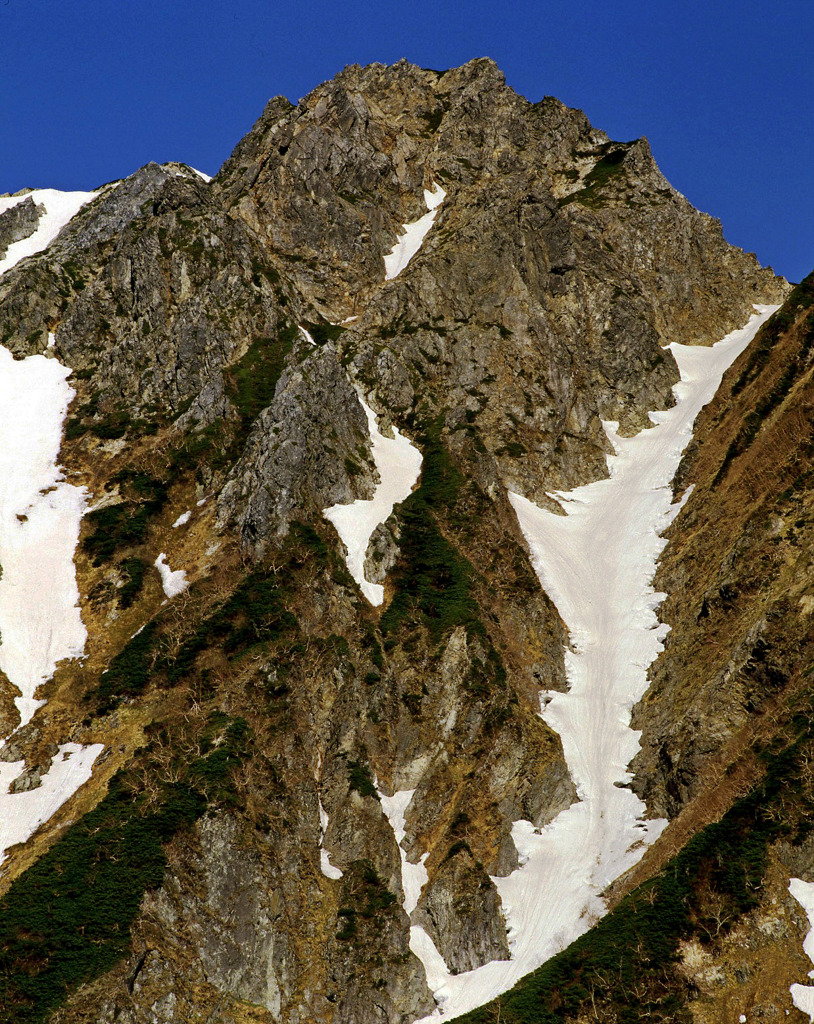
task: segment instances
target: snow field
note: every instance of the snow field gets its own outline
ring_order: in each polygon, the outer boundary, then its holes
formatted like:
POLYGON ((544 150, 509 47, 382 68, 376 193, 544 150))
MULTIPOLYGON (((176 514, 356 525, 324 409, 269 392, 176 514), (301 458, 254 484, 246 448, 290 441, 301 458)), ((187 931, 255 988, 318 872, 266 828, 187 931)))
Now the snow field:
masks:
MULTIPOLYGON (((797 878, 791 878, 789 886, 789 891, 806 912, 809 924, 809 930, 803 942, 803 950, 814 965, 814 882, 805 882, 797 878)), ((798 984, 793 984, 790 988, 790 992, 794 1006, 803 1013, 808 1014, 811 1021, 814 1021, 814 986, 798 984)), ((814 970, 808 972, 809 978, 814 978, 814 970)))
POLYGON ((397 241, 390 253, 384 256, 385 268, 385 280, 392 280, 401 273, 420 249, 437 215, 438 209, 446 196, 445 190, 435 182, 432 191, 424 189, 424 199, 429 212, 416 221, 403 225, 397 241))
MULTIPOLYGON (((0 345, 0 609, 0 667, 18 692, 15 702, 24 726, 44 702, 35 696, 37 688, 51 677, 62 659, 82 657, 87 634, 81 618, 73 558, 86 503, 86 490, 67 483, 58 464, 63 422, 74 393, 67 381, 71 371, 56 359, 37 354, 18 361, 0 345)), ((25 767, 23 762, 0 763, 0 864, 10 846, 24 841, 90 778, 92 766, 103 747, 99 743, 85 747, 70 743, 61 745, 39 787, 14 794, 8 788, 25 767)), ((34 235, 10 246, 0 265, 0 275, 24 258, 44 249, 94 193, 39 190, 32 193, 35 202, 47 208, 34 235)), ((27 198, 21 196, 0 199, 0 213, 27 198)), ((53 334, 49 334, 48 348, 53 347, 53 334)))
POLYGON ((61 230, 76 214, 83 206, 97 196, 99 192, 62 192, 51 189, 42 189, 20 196, 0 198, 0 214, 26 200, 30 194, 35 203, 45 207, 45 212, 41 217, 36 231, 28 238, 10 245, 4 257, 0 259, 0 274, 5 273, 24 258, 42 251, 54 240, 61 230))
POLYGON ((349 571, 370 603, 377 606, 383 603, 384 591, 383 586, 368 582, 364 573, 364 562, 371 537, 376 528, 388 519, 394 507, 408 497, 419 477, 422 461, 421 453, 393 426, 394 438, 386 438, 379 430, 375 414, 359 394, 359 399, 367 417, 374 463, 380 478, 372 499, 359 499, 348 505, 337 504, 323 510, 324 517, 333 523, 346 549, 346 563, 349 571))
POLYGON ((23 772, 24 762, 0 763, 0 865, 5 859, 7 850, 15 844, 25 842, 41 824, 45 822, 91 777, 93 764, 104 748, 102 744, 95 744, 84 747, 73 742, 61 745, 47 774, 43 776, 41 785, 37 788, 14 794, 9 792, 9 784, 23 772))
POLYGON ((569 629, 572 649, 565 653, 569 691, 541 693, 542 717, 561 737, 566 760, 581 799, 539 831, 530 821, 516 821, 511 831, 522 865, 506 878, 493 878, 503 902, 512 960, 492 962, 466 974, 451 975, 435 951, 417 941, 414 950, 424 963, 439 1009, 420 1024, 450 1019, 493 999, 589 929, 606 912, 601 893, 613 880, 639 860, 645 848, 657 838, 667 822, 643 820, 645 806, 625 785, 631 778, 627 766, 639 748, 639 734, 629 728, 631 709, 647 689, 647 669, 662 649, 667 627, 659 624, 655 612, 664 596, 653 591, 652 580, 665 541, 661 536, 683 503, 673 504, 670 485, 700 409, 713 397, 723 374, 776 307, 761 306, 746 326, 710 348, 671 345, 682 379, 674 388, 676 406, 650 415, 654 426, 631 438, 620 438, 613 423, 604 424, 616 453, 608 458, 609 477, 556 496, 567 514, 551 514, 516 493, 509 494, 539 578, 569 629))
POLYGON ((0 668, 21 692, 15 701, 25 725, 42 702, 34 697, 37 687, 51 677, 60 659, 80 657, 87 637, 79 610, 73 556, 86 503, 86 490, 66 483, 57 464, 63 420, 74 393, 67 380, 70 371, 55 359, 36 354, 18 362, 7 349, 0 347, 0 594, 0 668))

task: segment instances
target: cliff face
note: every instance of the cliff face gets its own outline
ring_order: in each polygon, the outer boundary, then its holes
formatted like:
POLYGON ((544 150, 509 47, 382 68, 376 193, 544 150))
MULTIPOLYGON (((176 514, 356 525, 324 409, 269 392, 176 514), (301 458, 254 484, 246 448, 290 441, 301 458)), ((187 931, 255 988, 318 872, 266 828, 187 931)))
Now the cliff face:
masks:
MULTIPOLYGON (((61 663, 31 723, 14 733, 13 684, 0 686, 0 719, 23 778, 46 773, 59 743, 105 744, 90 782, 3 865, 0 950, 10 968, 0 994, 7 1020, 106 1021, 413 1021, 436 1006, 410 927, 421 925, 452 975, 510 957, 512 947, 496 882, 518 868, 515 822, 539 829, 578 799, 558 737, 539 717, 540 691, 565 688, 566 629, 534 575, 507 490, 550 504, 547 494, 606 476, 607 419, 628 436, 649 424, 648 411, 670 407, 679 373, 666 343, 710 343, 747 320, 754 302, 781 302, 788 286, 723 240, 718 223, 694 210, 660 175, 645 140, 616 143, 554 99, 532 104, 513 93, 490 60, 440 73, 407 65, 350 67, 295 106, 277 97, 211 183, 183 165, 150 166, 98 192, 47 247, 0 276, 0 340, 18 359, 45 351, 73 368, 75 391, 61 456, 68 475, 92 495, 75 560, 87 641, 84 660, 61 663), (368 582, 384 586, 381 606, 364 598, 324 509, 374 497, 387 469, 371 439, 371 416, 384 436, 407 438, 422 456, 418 485, 375 531, 361 554, 368 582), (423 219, 444 192, 414 257, 393 276, 386 261, 403 227, 423 219), (164 590, 155 564, 159 554, 186 573, 188 590, 164 590), (31 921, 27 911, 46 891, 59 920, 31 921), (65 876, 94 902, 66 901, 58 880, 65 876)), ((644 737, 635 784, 655 812, 675 814, 691 796, 706 754, 740 729, 759 692, 789 677, 765 600, 748 602, 700 688, 711 712, 700 729, 674 725, 699 696, 688 688, 688 666, 707 646, 688 623, 698 608, 708 631, 748 587, 715 564, 705 530, 730 551, 756 537, 755 558, 778 558, 777 602, 803 607, 805 594, 787 586, 790 516, 760 533, 741 504, 722 535, 698 488, 663 569, 674 636, 640 713, 644 737), (687 559, 708 557, 711 565, 688 583, 687 559), (722 676, 739 678, 738 697, 723 697, 722 676)), ((28 198, 0 215, 0 248, 32 235, 40 218, 28 198)), ((704 435, 682 468, 682 480, 715 475, 704 435)), ((735 439, 737 412, 708 413, 702 430, 735 439)), ((739 389, 742 402, 764 384, 758 356, 739 389)), ((738 504, 736 477, 723 475, 716 491, 738 504)))
POLYGON ((737 763, 753 741, 799 689, 811 661, 811 511, 810 507, 812 392, 812 283, 806 278, 731 369, 714 402, 705 409, 674 484, 677 491, 695 487, 673 529, 655 584, 668 594, 661 613, 672 628, 666 651, 654 668, 652 689, 636 714, 636 724, 644 730, 641 753, 636 759, 638 786, 653 808, 673 817, 711 782, 710 771, 720 773, 737 763))

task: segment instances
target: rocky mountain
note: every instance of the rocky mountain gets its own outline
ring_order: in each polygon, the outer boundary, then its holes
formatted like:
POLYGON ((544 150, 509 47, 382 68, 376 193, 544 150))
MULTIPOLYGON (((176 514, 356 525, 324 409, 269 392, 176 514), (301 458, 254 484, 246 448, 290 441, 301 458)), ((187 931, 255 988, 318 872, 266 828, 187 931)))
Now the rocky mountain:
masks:
POLYGON ((803 1019, 805 909, 787 886, 814 881, 810 839, 811 384, 814 290, 808 281, 794 288, 723 239, 719 223, 697 211, 661 176, 645 139, 617 143, 552 97, 534 105, 514 93, 489 59, 440 73, 401 63, 348 68, 295 105, 277 96, 212 181, 183 164, 151 165, 91 193, 0 196, 0 385, 23 397, 0 415, 0 537, 0 850, 0 1019, 12 1022, 155 1024, 195 1021, 363 1024, 447 1019, 471 1010, 478 1021, 803 1019))

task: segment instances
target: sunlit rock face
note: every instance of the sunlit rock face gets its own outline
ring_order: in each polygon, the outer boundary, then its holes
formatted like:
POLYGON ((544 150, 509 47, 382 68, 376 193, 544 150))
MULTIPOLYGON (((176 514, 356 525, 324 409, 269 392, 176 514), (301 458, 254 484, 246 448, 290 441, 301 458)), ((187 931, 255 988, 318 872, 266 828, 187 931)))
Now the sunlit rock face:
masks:
POLYGON ((698 411, 726 366, 705 348, 750 321, 755 303, 781 303, 788 285, 723 240, 718 223, 694 210, 661 176, 645 140, 618 144, 554 98, 533 105, 508 88, 498 67, 485 58, 441 74, 401 63, 348 68, 295 105, 275 97, 212 182, 183 164, 148 165, 123 181, 57 204, 47 191, 0 199, 0 334, 10 374, 35 365, 51 376, 38 424, 9 421, 28 440, 53 417, 47 470, 24 507, 9 499, 4 534, 33 534, 42 507, 63 509, 54 538, 14 565, 2 548, 0 712, 10 801, 41 798, 38 815, 6 860, 0 918, 0 1004, 64 1024, 212 1019, 367 1024, 449 1018, 498 996, 606 913, 605 887, 638 861, 663 829, 665 769, 651 760, 663 733, 664 701, 638 711, 646 733, 633 795, 628 763, 639 747, 628 718, 665 638, 651 577, 671 517, 669 483, 698 411), (64 600, 74 633, 42 625, 54 650, 24 686, 15 673, 15 601, 2 596, 12 583, 39 608, 58 591, 57 550, 75 587, 64 600), (2 928, 31 904, 31 885, 59 904, 64 876, 98 908, 72 903, 70 945, 48 916, 26 924, 39 995, 24 991, 2 928), (581 550, 590 562, 579 611, 548 569, 581 550), (585 693, 578 664, 593 648, 607 674, 585 693), (568 533, 590 487, 599 526, 568 533), (621 489, 622 463, 644 496, 621 489), (622 527, 605 538, 614 508, 622 527), (636 560, 636 577, 613 584, 636 560))

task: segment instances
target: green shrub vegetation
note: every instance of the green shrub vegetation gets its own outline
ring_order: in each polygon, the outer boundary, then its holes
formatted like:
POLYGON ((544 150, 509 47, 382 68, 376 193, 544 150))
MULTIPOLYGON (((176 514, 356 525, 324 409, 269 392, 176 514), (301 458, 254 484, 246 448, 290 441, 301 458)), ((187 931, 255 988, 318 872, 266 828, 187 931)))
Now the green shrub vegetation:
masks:
POLYGON ((604 148, 603 154, 585 178, 583 188, 566 196, 559 200, 559 206, 566 206, 574 202, 593 208, 604 206, 603 191, 612 183, 623 178, 625 174, 623 163, 628 147, 622 144, 608 143, 604 148))
MULTIPOLYGON (((193 627, 180 645, 170 647, 165 640, 162 614, 145 625, 112 660, 89 699, 95 701, 97 713, 106 713, 115 708, 123 699, 138 696, 152 680, 162 687, 175 685, 194 671, 198 656, 205 651, 219 650, 231 662, 236 662, 248 652, 261 648, 267 653, 274 652, 276 670, 281 679, 288 672, 290 664, 302 651, 299 622, 286 605, 293 584, 292 573, 308 564, 316 570, 326 570, 332 566, 333 554, 314 528, 293 522, 283 550, 287 572, 270 573, 261 567, 244 577, 231 595, 215 607, 193 627)), ((323 643, 338 655, 347 654, 347 644, 342 638, 329 637, 323 643)))
POLYGON ((271 402, 286 359, 291 351, 298 332, 295 326, 284 324, 276 337, 263 336, 254 340, 245 355, 226 371, 226 392, 239 412, 245 430, 271 402))
POLYGON ((381 619, 381 630, 385 636, 394 634, 405 623, 422 622, 436 641, 453 628, 462 624, 481 632, 478 604, 472 594, 473 567, 442 534, 438 518, 450 511, 456 501, 464 479, 441 442, 441 420, 436 420, 416 439, 423 453, 421 484, 401 505, 399 515, 402 525, 401 554, 392 576, 396 589, 395 596, 381 619))
POLYGON ((143 692, 150 680, 157 658, 158 623, 153 619, 130 639, 123 649, 112 659, 106 671, 101 675, 96 694, 98 712, 103 714, 115 708, 123 698, 135 696, 143 692))
MULTIPOLYGON (((437 644, 454 628, 464 626, 469 637, 477 638, 483 657, 474 650, 466 685, 473 697, 484 697, 495 687, 504 688, 506 675, 501 657, 489 638, 474 591, 476 572, 471 563, 442 532, 442 525, 463 522, 456 508, 465 481, 442 442, 440 417, 419 433, 418 440, 423 456, 421 484, 403 503, 398 514, 401 522, 400 554, 391 576, 395 589, 394 597, 379 622, 386 647, 393 647, 398 636, 419 626, 425 627, 432 642, 437 644)), ((413 715, 420 713, 420 702, 408 694, 405 704, 413 715)))
POLYGON ((131 607, 140 594, 143 588, 145 574, 150 568, 149 564, 141 558, 133 557, 124 560, 118 565, 123 578, 123 584, 118 593, 118 605, 123 609, 131 607))
POLYGON ((112 479, 112 483, 119 485, 123 501, 117 504, 106 506, 88 513, 84 519, 91 530, 82 542, 82 549, 97 566, 109 561, 119 549, 139 545, 144 541, 150 520, 162 511, 168 496, 167 484, 142 472, 127 468, 123 470, 112 479))
POLYGON ((297 618, 286 610, 283 591, 276 577, 258 569, 245 578, 229 598, 199 624, 193 633, 182 645, 173 659, 162 664, 171 683, 177 681, 191 671, 197 657, 202 651, 218 647, 229 657, 235 658, 258 645, 296 640, 299 634, 297 618))
POLYGON ((370 922, 375 929, 379 917, 397 906, 396 896, 388 890, 369 859, 353 861, 345 873, 343 881, 342 904, 337 913, 339 929, 336 934, 337 940, 355 942, 360 940, 360 926, 370 922))
POLYGON ((306 323, 305 326, 315 343, 320 347, 330 341, 335 341, 345 332, 346 328, 338 324, 332 324, 328 322, 321 322, 317 323, 306 323))
POLYGON ((351 789, 357 791, 362 797, 372 797, 378 800, 380 799, 367 763, 354 759, 348 760, 348 770, 349 784, 351 789))

